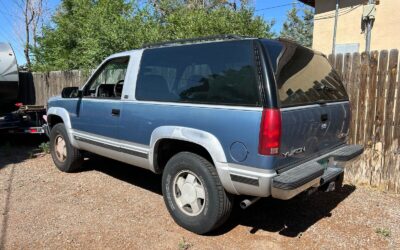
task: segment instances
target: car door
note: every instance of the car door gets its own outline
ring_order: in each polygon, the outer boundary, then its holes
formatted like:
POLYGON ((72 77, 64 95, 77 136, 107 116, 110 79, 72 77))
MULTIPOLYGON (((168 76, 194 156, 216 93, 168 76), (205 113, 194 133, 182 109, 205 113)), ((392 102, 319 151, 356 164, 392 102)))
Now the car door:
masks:
POLYGON ((120 125, 121 103, 121 95, 129 61, 129 57, 118 57, 106 61, 97 71, 85 86, 83 89, 83 95, 78 104, 77 118, 74 127, 75 133, 91 136, 95 141, 98 137, 99 140, 104 139, 112 141, 117 139, 120 125))

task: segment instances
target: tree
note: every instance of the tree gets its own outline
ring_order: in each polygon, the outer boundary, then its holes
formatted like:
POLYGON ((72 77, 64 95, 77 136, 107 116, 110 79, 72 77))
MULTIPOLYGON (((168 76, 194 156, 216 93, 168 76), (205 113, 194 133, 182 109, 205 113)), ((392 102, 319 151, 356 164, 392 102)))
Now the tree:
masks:
POLYGON ((37 46, 37 39, 39 30, 39 26, 42 22, 44 12, 45 0, 18 0, 15 2, 23 15, 24 36, 23 40, 24 46, 24 54, 27 64, 28 71, 31 69, 31 48, 37 46))
POLYGON ((165 24, 163 27, 163 38, 169 40, 189 38, 225 34, 233 34, 258 37, 272 37, 273 35, 272 31, 271 31, 273 23, 271 22, 265 22, 261 17, 255 17, 252 9, 244 8, 237 10, 228 5, 215 8, 189 8, 186 6, 181 6, 175 9, 165 16, 164 20, 165 24))
POLYGON ((273 24, 265 21, 259 17, 254 16, 254 10, 246 5, 245 0, 241 1, 240 8, 236 8, 233 3, 225 0, 153 0, 143 6, 134 1, 118 0, 63 0, 59 8, 52 18, 52 23, 43 29, 43 34, 38 39, 38 47, 34 50, 35 60, 34 64, 35 70, 44 71, 53 70, 90 69, 95 67, 107 56, 117 52, 141 47, 145 43, 222 34, 234 34, 261 37, 272 37, 271 28, 273 24))
POLYGON ((290 39, 295 41, 305 46, 310 47, 312 46, 313 32, 313 25, 314 13, 312 9, 306 7, 301 10, 303 12, 301 16, 299 16, 299 9, 294 6, 293 5, 292 9, 287 12, 287 18, 283 25, 280 35, 281 37, 290 39))
POLYGON ((149 10, 145 8, 139 9, 135 3, 122 0, 101 0, 97 1, 89 0, 63 0, 57 11, 52 18, 52 24, 43 29, 43 34, 38 40, 39 45, 35 52, 35 70, 45 71, 52 70, 87 69, 96 67, 97 64, 107 56, 115 52, 127 50, 140 46, 144 41, 158 41, 154 36, 158 34, 154 29, 158 28, 155 20, 150 14, 149 10))

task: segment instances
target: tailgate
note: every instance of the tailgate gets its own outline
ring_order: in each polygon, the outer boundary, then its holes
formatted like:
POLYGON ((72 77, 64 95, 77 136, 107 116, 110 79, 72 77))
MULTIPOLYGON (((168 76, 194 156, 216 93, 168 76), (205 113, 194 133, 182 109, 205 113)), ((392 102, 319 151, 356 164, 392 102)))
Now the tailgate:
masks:
POLYGON ((313 159, 324 154, 345 143, 348 132, 351 112, 347 94, 340 77, 324 55, 294 43, 285 41, 263 43, 268 52, 275 76, 277 99, 281 114, 281 126, 280 157, 275 161, 274 168, 283 171, 301 162, 313 159))
POLYGON ((320 156, 345 143, 349 127, 350 115, 350 109, 349 102, 341 102, 339 103, 332 103, 324 105, 314 105, 306 107, 286 108, 281 109, 282 123, 282 130, 280 151, 283 157, 278 160, 277 169, 285 168, 288 166, 320 156))

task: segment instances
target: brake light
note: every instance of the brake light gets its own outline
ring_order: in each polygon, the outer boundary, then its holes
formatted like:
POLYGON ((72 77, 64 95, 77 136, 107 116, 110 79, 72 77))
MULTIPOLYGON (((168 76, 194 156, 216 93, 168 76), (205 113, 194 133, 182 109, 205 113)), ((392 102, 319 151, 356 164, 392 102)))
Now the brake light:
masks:
POLYGON ((259 154, 266 155, 275 155, 279 154, 280 143, 281 137, 281 113, 279 109, 264 109, 262 114, 262 118, 261 122, 259 140, 259 154))
POLYGON ((29 128, 29 133, 38 133, 38 129, 34 128, 29 128))
POLYGON ((19 102, 14 104, 16 105, 15 106, 19 108, 23 106, 23 103, 19 102))

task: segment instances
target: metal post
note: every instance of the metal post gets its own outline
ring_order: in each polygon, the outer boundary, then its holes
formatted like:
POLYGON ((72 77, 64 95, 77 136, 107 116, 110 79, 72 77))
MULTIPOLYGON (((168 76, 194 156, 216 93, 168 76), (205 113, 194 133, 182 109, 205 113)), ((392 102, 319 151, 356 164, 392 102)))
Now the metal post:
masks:
MULTIPOLYGON (((370 52, 371 43, 372 29, 372 24, 373 20, 368 17, 367 22, 367 27, 366 42, 366 46, 365 50, 366 52, 370 52)), ((369 4, 374 4, 375 2, 375 0, 369 0, 369 4)))
POLYGON ((366 42, 366 47, 365 51, 368 52, 370 51, 371 43, 371 35, 372 25, 371 20, 368 19, 367 23, 367 27, 366 42))
POLYGON ((338 19, 339 7, 339 1, 341 0, 336 0, 336 10, 335 14, 334 29, 333 38, 332 51, 332 55, 335 55, 336 40, 337 30, 338 19))

